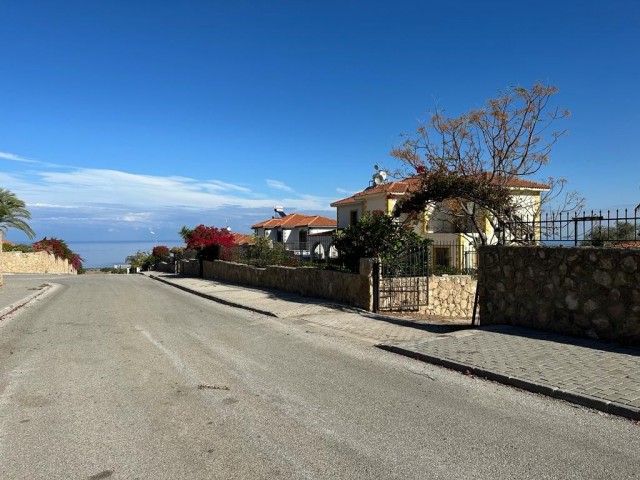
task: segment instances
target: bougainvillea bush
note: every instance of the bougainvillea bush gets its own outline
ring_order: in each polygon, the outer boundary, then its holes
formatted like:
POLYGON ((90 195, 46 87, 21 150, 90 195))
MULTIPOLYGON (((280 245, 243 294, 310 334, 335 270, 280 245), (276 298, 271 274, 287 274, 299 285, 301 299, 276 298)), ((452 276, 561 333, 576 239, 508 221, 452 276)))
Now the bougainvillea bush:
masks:
POLYGON ((157 257, 155 258, 160 258, 169 256, 170 251, 168 247, 163 245, 158 245, 160 246, 154 246, 152 252, 152 256, 157 257))
POLYGON ((212 226, 206 226, 201 224, 194 229, 189 231, 185 238, 185 242, 188 249, 200 249, 214 245, 230 247, 234 244, 234 235, 226 229, 212 226))
POLYGON ((199 258, 207 260, 211 260, 219 258, 221 248, 231 248, 234 244, 234 235, 228 229, 211 226, 207 226, 200 224, 192 230, 183 226, 184 239, 187 249, 194 249, 199 251, 199 258))
POLYGON ((33 244, 34 251, 44 251, 55 256, 57 258, 68 260, 71 266, 78 272, 83 271, 83 265, 84 259, 70 249, 64 240, 58 239, 53 237, 51 238, 44 237, 43 239, 33 244))

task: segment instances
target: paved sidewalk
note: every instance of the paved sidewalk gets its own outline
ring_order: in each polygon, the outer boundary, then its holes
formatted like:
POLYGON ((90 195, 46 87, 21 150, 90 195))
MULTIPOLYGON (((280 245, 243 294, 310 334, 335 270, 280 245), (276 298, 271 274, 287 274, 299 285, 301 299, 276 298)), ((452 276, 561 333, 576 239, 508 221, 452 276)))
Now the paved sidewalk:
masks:
POLYGON ((520 388, 640 421, 640 350, 584 339, 503 325, 482 327, 469 331, 468 335, 453 337, 443 336, 433 341, 419 341, 384 344, 380 348, 520 388))
POLYGON ((372 343, 380 348, 407 356, 531 391, 640 421, 640 349, 625 348, 617 345, 509 326, 494 326, 470 328, 468 324, 446 324, 415 319, 397 318, 377 315, 324 301, 281 292, 264 290, 220 283, 215 281, 150 272, 154 278, 219 302, 323 328, 372 343))

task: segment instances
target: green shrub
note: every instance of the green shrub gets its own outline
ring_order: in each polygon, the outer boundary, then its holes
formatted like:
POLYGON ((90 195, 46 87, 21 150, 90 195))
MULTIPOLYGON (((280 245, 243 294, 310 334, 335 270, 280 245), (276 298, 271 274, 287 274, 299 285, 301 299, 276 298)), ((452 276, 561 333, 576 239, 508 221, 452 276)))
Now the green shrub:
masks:
POLYGON ((18 252, 27 253, 34 252, 35 250, 33 246, 25 244, 17 244, 13 245, 9 244, 3 244, 3 251, 8 252, 18 252))
POLYGON ((359 269, 360 258, 379 258, 383 261, 397 256, 411 245, 427 244, 432 241, 418 236, 413 230, 411 224, 400 223, 381 211, 366 212, 356 224, 336 233, 334 243, 338 251, 344 267, 356 273, 359 269))
POLYGON ((271 265, 294 266, 298 266, 300 263, 299 259, 291 252, 287 251, 284 244, 277 242, 273 242, 265 238, 256 238, 255 243, 248 246, 244 252, 244 256, 241 256, 240 261, 244 260, 245 263, 260 267, 265 267, 271 265))

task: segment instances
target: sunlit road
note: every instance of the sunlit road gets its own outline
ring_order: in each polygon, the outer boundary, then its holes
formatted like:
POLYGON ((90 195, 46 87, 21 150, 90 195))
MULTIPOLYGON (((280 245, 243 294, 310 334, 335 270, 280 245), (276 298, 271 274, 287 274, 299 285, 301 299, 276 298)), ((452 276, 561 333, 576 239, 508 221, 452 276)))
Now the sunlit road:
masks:
POLYGON ((532 478, 640 478, 640 425, 456 373, 306 328, 303 321, 280 320, 219 305, 140 276, 46 277, 56 287, 32 305, 0 323, 0 478, 65 479, 141 478, 148 479, 395 478, 532 478))

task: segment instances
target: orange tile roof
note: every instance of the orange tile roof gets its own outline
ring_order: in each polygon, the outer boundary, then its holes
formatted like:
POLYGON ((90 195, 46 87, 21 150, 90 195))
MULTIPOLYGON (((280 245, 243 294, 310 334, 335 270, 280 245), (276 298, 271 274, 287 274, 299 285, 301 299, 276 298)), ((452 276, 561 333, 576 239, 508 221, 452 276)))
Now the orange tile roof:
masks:
MULTIPOLYGON (((393 195, 403 195, 419 189, 421 181, 419 175, 405 179, 386 183, 370 187, 349 197, 335 201, 330 204, 332 207, 336 207, 360 202, 365 197, 382 194, 393 195)), ((519 188, 532 189, 549 190, 549 186, 544 184, 519 178, 508 179, 505 186, 509 188, 519 188)))
POLYGON ((288 229, 298 227, 322 227, 335 228, 337 225, 337 220, 318 215, 307 215, 299 213, 293 213, 280 218, 272 218, 255 224, 251 227, 252 229, 263 228, 274 228, 279 227, 288 229))
POLYGON ((333 207, 359 202, 364 197, 381 194, 394 195, 401 195, 418 189, 420 185, 420 177, 411 177, 407 179, 380 184, 368 188, 351 196, 331 203, 330 205, 333 207))
POLYGON ((253 234, 234 233, 233 235, 234 239, 234 243, 237 245, 253 245, 254 243, 255 238, 253 234))
POLYGON ((541 183, 519 178, 512 178, 507 181, 505 186, 511 188, 522 188, 529 189, 546 190, 550 190, 550 186, 546 184, 541 183))

